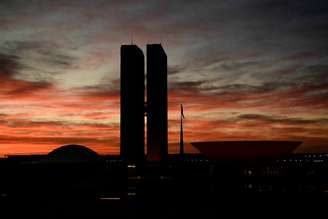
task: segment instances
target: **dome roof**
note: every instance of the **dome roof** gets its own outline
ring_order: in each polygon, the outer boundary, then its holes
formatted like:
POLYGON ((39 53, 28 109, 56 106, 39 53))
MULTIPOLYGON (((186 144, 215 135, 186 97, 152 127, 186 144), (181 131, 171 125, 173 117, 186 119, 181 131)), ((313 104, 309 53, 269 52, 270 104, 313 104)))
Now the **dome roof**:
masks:
POLYGON ((102 157, 94 151, 84 146, 78 145, 67 145, 60 147, 52 151, 47 155, 48 161, 61 162, 97 162, 102 161, 102 157))

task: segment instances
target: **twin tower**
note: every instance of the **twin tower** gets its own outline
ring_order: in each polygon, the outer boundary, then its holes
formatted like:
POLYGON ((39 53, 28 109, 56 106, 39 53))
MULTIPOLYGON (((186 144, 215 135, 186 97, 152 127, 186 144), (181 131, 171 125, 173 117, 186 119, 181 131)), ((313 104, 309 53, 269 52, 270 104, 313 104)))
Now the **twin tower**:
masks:
POLYGON ((146 58, 146 88, 147 94, 145 99, 145 58, 142 50, 136 45, 121 45, 121 73, 120 77, 121 81, 121 93, 120 138, 121 144, 120 149, 122 158, 128 162, 137 163, 146 159, 145 150, 145 115, 147 119, 147 159, 151 161, 159 161, 167 159, 168 149, 168 115, 167 110, 168 106, 167 89, 167 57, 165 52, 160 44, 152 44, 147 45, 146 58))

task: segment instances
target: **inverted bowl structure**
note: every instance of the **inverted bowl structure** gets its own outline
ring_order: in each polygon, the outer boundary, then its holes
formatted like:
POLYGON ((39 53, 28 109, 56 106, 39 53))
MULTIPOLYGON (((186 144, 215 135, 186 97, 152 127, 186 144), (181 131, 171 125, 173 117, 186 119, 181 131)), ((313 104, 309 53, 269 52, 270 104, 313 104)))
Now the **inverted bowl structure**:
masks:
POLYGON ((243 159, 254 158, 260 158, 277 157, 287 155, 293 152, 302 142, 298 141, 211 141, 209 142, 192 142, 191 144, 195 147, 204 155, 209 158, 214 159, 224 159, 239 158, 243 159))

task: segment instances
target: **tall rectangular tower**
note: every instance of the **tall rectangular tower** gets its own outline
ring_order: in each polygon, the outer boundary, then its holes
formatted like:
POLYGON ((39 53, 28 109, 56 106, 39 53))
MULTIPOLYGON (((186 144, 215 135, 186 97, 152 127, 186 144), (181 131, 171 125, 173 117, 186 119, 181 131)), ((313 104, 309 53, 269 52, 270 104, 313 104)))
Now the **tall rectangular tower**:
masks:
POLYGON ((145 87, 144 82, 145 77, 144 74, 144 55, 142 50, 137 45, 121 45, 121 76, 120 74, 121 81, 121 95, 120 93, 121 100, 120 107, 121 105, 120 116, 120 151, 122 158, 129 162, 136 162, 144 160, 144 94, 145 87))
POLYGON ((149 160, 156 161, 164 160, 167 158, 168 150, 168 116, 167 112, 168 108, 167 89, 167 58, 166 54, 164 50, 160 44, 151 44, 147 46, 147 156, 149 160))

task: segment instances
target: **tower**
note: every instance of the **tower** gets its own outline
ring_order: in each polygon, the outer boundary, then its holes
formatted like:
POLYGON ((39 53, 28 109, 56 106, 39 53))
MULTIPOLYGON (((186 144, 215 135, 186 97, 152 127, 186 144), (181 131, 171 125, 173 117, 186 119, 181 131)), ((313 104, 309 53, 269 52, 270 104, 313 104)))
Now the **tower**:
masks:
POLYGON ((167 58, 166 54, 164 50, 160 44, 148 44, 147 47, 147 156, 149 160, 156 161, 164 160, 167 158, 168 150, 168 116, 167 79, 167 58))
POLYGON ((141 49, 135 45, 121 45, 121 60, 120 67, 121 73, 120 77, 121 81, 120 88, 121 86, 120 103, 120 151, 122 158, 129 162, 138 162, 144 160, 144 91, 145 87, 144 82, 144 55, 141 49))

